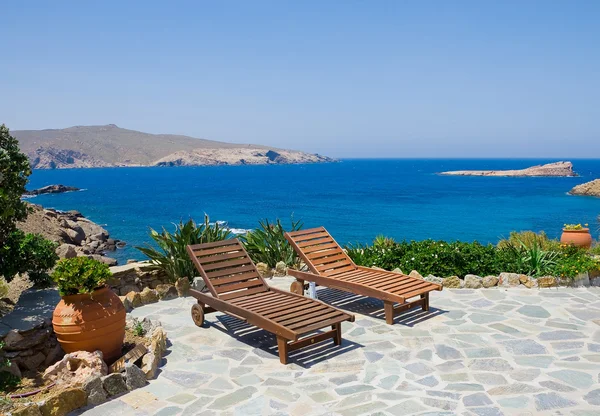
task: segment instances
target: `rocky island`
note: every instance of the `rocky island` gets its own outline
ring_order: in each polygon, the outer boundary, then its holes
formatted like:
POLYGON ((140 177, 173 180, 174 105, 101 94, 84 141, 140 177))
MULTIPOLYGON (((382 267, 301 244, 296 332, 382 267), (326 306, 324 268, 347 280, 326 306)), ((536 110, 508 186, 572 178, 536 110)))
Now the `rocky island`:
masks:
POLYGON ((440 175, 469 176, 493 176, 516 177, 573 177, 578 176, 573 170, 573 166, 571 162, 566 161, 558 162, 535 166, 518 170, 475 170, 453 171, 441 172, 440 175))
POLYGON ((58 184, 59 185, 50 185, 37 189, 31 191, 27 191, 24 195, 29 196, 35 196, 45 194, 52 194, 70 192, 79 191, 79 188, 62 185, 58 184))
POLYGON ((572 195, 589 196, 600 197, 600 179, 595 179, 595 180, 575 186, 570 192, 568 193, 572 195))

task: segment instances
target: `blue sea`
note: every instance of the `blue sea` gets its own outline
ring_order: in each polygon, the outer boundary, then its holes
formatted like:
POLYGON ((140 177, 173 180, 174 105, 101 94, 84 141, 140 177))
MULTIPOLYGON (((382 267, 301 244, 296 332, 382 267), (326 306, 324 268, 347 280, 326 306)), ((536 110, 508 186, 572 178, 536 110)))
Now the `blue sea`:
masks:
POLYGON ((517 169, 557 160, 409 159, 361 159, 329 164, 155 168, 109 168, 62 170, 35 170, 27 188, 32 189, 51 184, 63 184, 84 189, 84 191, 34 197, 30 202, 61 210, 78 210, 90 219, 104 226, 114 238, 126 241, 128 246, 110 254, 122 263, 129 258, 144 258, 134 247, 149 243, 148 227, 173 229, 176 222, 192 218, 202 222, 204 213, 208 213, 212 221, 224 221, 232 228, 241 230, 255 228, 261 218, 280 218, 289 226, 291 215, 303 221, 305 228, 324 225, 340 243, 368 243, 379 233, 400 240, 438 239, 488 242, 494 243, 514 230, 545 230, 550 237, 559 237, 563 223, 589 223, 597 237, 597 218, 600 213, 600 198, 568 196, 567 192, 574 186, 600 177, 600 160, 573 160, 574 168, 581 176, 573 178, 519 178, 438 176, 437 171, 472 169, 517 169))

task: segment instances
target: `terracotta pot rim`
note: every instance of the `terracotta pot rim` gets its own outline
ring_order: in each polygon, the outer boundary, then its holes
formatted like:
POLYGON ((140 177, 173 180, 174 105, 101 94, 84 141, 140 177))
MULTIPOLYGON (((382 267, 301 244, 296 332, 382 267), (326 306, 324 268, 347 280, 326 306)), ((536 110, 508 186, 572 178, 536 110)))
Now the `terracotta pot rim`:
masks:
POLYGON ((91 298, 95 294, 105 291, 109 289, 109 286, 105 284, 105 285, 99 287, 92 292, 90 293, 78 294, 62 296, 61 298, 67 303, 70 303, 85 299, 91 298))
POLYGON ((568 232, 577 233, 589 233, 589 228, 584 228, 576 230, 566 229, 563 228, 563 232, 570 233, 568 232))

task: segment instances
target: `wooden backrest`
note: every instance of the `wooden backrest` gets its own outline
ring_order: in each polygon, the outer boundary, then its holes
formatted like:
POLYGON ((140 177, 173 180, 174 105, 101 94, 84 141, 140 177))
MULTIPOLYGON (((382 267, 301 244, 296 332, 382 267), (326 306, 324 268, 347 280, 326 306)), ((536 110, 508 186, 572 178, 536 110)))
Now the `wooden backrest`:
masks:
POLYGON ((337 243, 324 227, 308 229, 286 233, 285 237, 313 273, 326 277, 334 277, 339 274, 357 269, 357 267, 354 263, 337 243))
POLYGON ((254 264, 237 238, 223 241, 187 246, 188 253, 212 295, 221 299, 226 300, 261 292, 268 290, 268 286, 258 272, 254 264))

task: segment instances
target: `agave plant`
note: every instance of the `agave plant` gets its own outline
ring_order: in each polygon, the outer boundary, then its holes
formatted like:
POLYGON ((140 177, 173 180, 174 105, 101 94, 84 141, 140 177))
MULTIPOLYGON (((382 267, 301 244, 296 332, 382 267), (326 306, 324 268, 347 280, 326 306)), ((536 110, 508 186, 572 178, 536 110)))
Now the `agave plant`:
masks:
MULTIPOLYGON (((254 262, 261 262, 265 263, 270 267, 275 267, 278 262, 283 261, 288 266, 293 266, 298 264, 298 259, 295 252, 284 237, 286 231, 282 225, 280 220, 276 219, 273 223, 266 219, 259 222, 259 228, 250 231, 240 238, 246 250, 254 262)), ((292 216, 290 232, 300 230, 303 225, 300 220, 294 221, 292 216)))
POLYGON ((526 243, 522 240, 516 239, 516 241, 507 242, 504 248, 510 252, 514 260, 515 266, 518 272, 525 273, 532 276, 542 276, 549 273, 555 265, 559 252, 543 249, 541 244, 536 240, 526 243))
POLYGON ((197 273, 194 266, 187 253, 186 249, 187 245, 206 243, 225 240, 231 237, 232 233, 218 223, 211 224, 208 214, 204 218, 204 223, 197 225, 191 218, 186 222, 181 222, 175 225, 175 230, 172 234, 163 227, 162 233, 150 228, 150 236, 159 248, 148 245, 145 247, 135 247, 150 259, 154 269, 162 270, 167 275, 172 282, 182 277, 186 277, 192 279, 197 273))

